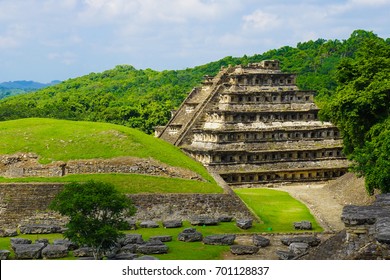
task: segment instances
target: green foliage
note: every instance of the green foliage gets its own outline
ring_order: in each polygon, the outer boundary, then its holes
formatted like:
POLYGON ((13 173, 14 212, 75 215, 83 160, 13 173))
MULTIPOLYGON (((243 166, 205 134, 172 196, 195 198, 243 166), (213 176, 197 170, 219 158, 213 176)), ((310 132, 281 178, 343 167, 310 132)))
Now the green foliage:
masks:
POLYGON ((369 193, 373 195, 374 189, 379 189, 383 192, 390 192, 389 128, 390 117, 390 42, 374 36, 367 36, 358 40, 360 46, 355 46, 356 50, 354 57, 342 60, 337 69, 337 78, 339 85, 335 93, 328 104, 324 106, 323 115, 337 125, 343 133, 345 155, 356 162, 353 169, 366 178, 366 186, 369 193))
POLYGON ((234 190, 237 194, 246 204, 264 223, 262 226, 263 229, 271 229, 276 232, 290 232, 294 231, 293 223, 299 221, 306 220, 311 222, 314 231, 322 231, 322 228, 317 223, 313 216, 304 204, 291 197, 287 192, 274 190, 263 188, 254 189, 250 188, 250 189, 241 188, 234 190))
POLYGON ((172 178, 134 174, 120 174, 117 173, 113 174, 88 174, 68 175, 61 177, 35 177, 13 178, 4 178, 0 177, 0 183, 23 182, 63 182, 67 183, 72 182, 85 182, 91 180, 106 182, 114 184, 118 191, 128 194, 147 193, 222 193, 223 189, 214 182, 190 180, 188 179, 172 178))
POLYGON ((277 59, 281 61, 283 71, 298 73, 298 86, 303 89, 310 89, 319 91, 317 97, 321 105, 326 102, 337 85, 335 75, 337 63, 344 57, 353 57, 360 44, 365 40, 377 37, 371 32, 358 30, 353 32, 350 38, 344 41, 321 39, 300 43, 295 48, 286 46, 260 54, 238 58, 229 56, 218 61, 195 67, 182 70, 155 71, 150 69, 140 70, 128 65, 118 65, 113 69, 98 73, 93 73, 77 78, 68 80, 56 85, 29 94, 25 94, 0 101, 0 120, 9 120, 19 118, 38 117, 115 123, 142 130, 147 133, 152 133, 155 126, 166 124, 170 117, 170 111, 178 107, 192 88, 200 84, 204 75, 216 75, 222 66, 253 63, 266 59, 277 59))
POLYGON ((114 186, 108 183, 89 181, 85 183, 73 183, 65 185, 64 189, 54 198, 49 207, 63 215, 69 217, 69 221, 64 236, 77 244, 90 246, 93 250, 95 259, 100 259, 103 255, 105 251, 110 249, 121 235, 120 230, 126 229, 126 224, 125 217, 132 216, 135 212, 135 208, 130 199, 116 190, 114 186))

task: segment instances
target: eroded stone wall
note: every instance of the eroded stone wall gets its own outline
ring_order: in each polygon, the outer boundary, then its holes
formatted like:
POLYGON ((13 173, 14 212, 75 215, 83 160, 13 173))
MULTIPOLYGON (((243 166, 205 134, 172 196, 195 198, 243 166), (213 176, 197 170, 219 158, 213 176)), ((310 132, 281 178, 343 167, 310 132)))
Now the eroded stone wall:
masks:
MULTIPOLYGON (((252 215, 239 198, 233 193, 229 192, 224 194, 143 194, 129 195, 133 200, 138 210, 134 219, 139 220, 153 220, 160 221, 173 218, 187 220, 196 216, 206 216, 217 217, 228 215, 237 218, 248 217, 252 217, 252 215)), ((13 184, 0 184, 0 228, 11 227, 15 227, 22 224, 58 224, 63 225, 65 221, 58 213, 52 212, 47 210, 48 205, 59 191, 63 188, 63 184, 44 183, 34 184, 15 183, 13 184)))

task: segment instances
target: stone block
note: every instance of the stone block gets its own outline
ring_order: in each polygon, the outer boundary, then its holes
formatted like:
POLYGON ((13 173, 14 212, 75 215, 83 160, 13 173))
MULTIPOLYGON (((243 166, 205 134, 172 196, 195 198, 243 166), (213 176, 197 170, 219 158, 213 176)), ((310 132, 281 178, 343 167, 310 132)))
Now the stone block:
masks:
POLYGON ((306 243, 310 246, 313 247, 318 246, 321 242, 321 241, 318 237, 314 236, 296 236, 294 237, 290 237, 282 238, 281 241, 284 245, 288 246, 292 243, 306 243))
POLYGON ((0 229, 0 237, 13 237, 18 235, 17 230, 15 229, 0 229))
POLYGON ((164 254, 168 253, 168 246, 163 243, 164 242, 158 241, 154 241, 152 242, 148 242, 144 244, 137 246, 137 252, 139 253, 148 255, 149 254, 164 254))
POLYGON ((84 258, 85 257, 89 258, 94 257, 93 254, 93 249, 89 247, 82 247, 73 251, 73 255, 80 258, 80 257, 84 258))
POLYGON ((143 228, 158 228, 159 226, 159 224, 154 221, 144 221, 140 223, 140 227, 143 228))
POLYGON ((45 259, 52 259, 63 258, 68 256, 68 249, 66 246, 60 245, 47 245, 42 251, 42 257, 45 259))
POLYGON ((218 218, 218 221, 221 222, 230 222, 234 219, 233 218, 232 216, 222 216, 218 218))
POLYGON ((181 220, 168 220, 163 222, 163 227, 166 228, 179 228, 183 226, 183 224, 181 220))
POLYGON ((236 221, 237 228, 238 227, 242 229, 248 229, 252 227, 253 220, 251 219, 240 219, 236 221))
POLYGON ((0 260, 7 260, 10 254, 10 251, 6 250, 0 250, 0 260))
POLYGON ((233 245, 236 237, 236 235, 232 234, 220 234, 216 235, 212 235, 204 237, 203 242, 204 244, 213 245, 233 245))
POLYGON ((382 218, 378 218, 378 219, 375 225, 375 237, 377 241, 381 243, 390 244, 390 217, 384 217, 382 218))
POLYGON ((138 244, 128 244, 124 246, 119 250, 119 253, 123 254, 127 254, 132 253, 132 254, 136 253, 138 244))
POLYGON ((293 252, 289 251, 278 250, 277 252, 276 250, 276 253, 280 260, 290 260, 294 258, 295 258, 296 255, 293 252))
POLYGON ((53 241, 53 245, 61 245, 67 247, 68 250, 72 251, 78 249, 79 247, 78 245, 71 241, 66 239, 57 239, 53 241))
POLYGON ((251 255, 255 254, 259 251, 259 247, 250 245, 232 245, 230 248, 231 253, 237 255, 251 255))
POLYGON ((270 241, 269 239, 262 236, 257 235, 253 235, 253 239, 252 237, 253 243, 254 245, 260 247, 266 247, 270 245, 270 241))
POLYGON ((20 226, 20 232, 23 234, 45 234, 56 233, 60 233, 62 232, 62 228, 60 226, 54 225, 50 225, 34 224, 30 224, 28 225, 24 225, 20 226))
POLYGON ((179 232, 178 239, 179 241, 190 242, 202 241, 203 237, 203 235, 199 232, 197 232, 195 228, 186 228, 188 229, 184 229, 180 234, 179 232))
POLYGON ((11 238, 10 241, 12 249, 15 250, 15 246, 18 245, 26 244, 30 244, 33 242, 29 239, 21 238, 11 238))
POLYGON ((45 246, 46 245, 39 243, 35 243, 37 244, 16 244, 14 250, 16 259, 40 259, 42 256, 42 251, 45 246))
POLYGON ((294 222, 294 228, 297 230, 312 230, 312 223, 309 221, 301 221, 299 222, 294 222))
POLYGON ((308 251, 309 247, 310 246, 306 243, 302 243, 294 242, 296 243, 291 243, 289 246, 289 250, 296 255, 300 255, 306 253, 308 251))
POLYGON ((143 244, 144 242, 144 241, 141 234, 124 234, 126 235, 118 240, 118 241, 121 246, 124 246, 128 244, 143 244))

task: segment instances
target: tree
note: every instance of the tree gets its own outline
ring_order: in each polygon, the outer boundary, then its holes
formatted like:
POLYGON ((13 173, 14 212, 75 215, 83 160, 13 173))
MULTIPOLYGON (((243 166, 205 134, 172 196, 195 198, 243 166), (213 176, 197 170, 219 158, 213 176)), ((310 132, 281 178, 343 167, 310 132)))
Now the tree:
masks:
POLYGON ((390 45, 383 39, 371 36, 361 43, 354 58, 346 58, 339 65, 337 75, 339 85, 330 102, 324 107, 323 114, 339 127, 343 134, 344 152, 354 163, 353 169, 359 175, 364 176, 367 190, 370 194, 374 194, 374 189, 378 189, 382 192, 390 192, 390 160, 389 156, 390 126, 390 45))
POLYGON ((50 205, 49 208, 69 217, 69 221, 64 236, 70 240, 80 245, 87 245, 93 249, 93 254, 95 259, 101 259, 106 251, 111 248, 118 238, 122 236, 121 230, 126 229, 125 217, 133 215, 135 211, 132 201, 123 194, 117 191, 113 185, 108 183, 92 181, 84 183, 72 183, 65 185, 64 189, 56 196, 50 205))

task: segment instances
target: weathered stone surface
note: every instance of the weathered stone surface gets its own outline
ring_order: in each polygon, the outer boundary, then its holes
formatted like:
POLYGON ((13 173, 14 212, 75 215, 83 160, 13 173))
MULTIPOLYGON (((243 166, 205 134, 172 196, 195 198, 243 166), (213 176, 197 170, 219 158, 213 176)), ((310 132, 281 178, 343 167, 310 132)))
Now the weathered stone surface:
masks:
POLYGON ((221 234, 217 235, 212 235, 204 237, 203 242, 204 244, 213 245, 233 245, 236 237, 236 235, 232 234, 221 234))
POLYGON ((17 230, 15 229, 0 229, 0 237, 13 237, 18 235, 17 230))
POLYGON ((296 243, 291 243, 289 246, 289 250, 296 255, 300 255, 307 252, 309 248, 309 245, 306 243, 302 243, 294 242, 296 243))
POLYGON ((170 235, 166 235, 162 236, 153 236, 149 238, 149 242, 150 241, 152 242, 157 240, 163 242, 168 242, 172 241, 172 236, 170 235))
POLYGON ((57 233, 61 233, 62 231, 62 227, 55 225, 50 225, 34 224, 30 224, 28 225, 24 225, 20 226, 20 232, 23 234, 42 234, 57 233))
POLYGON ((295 222, 294 224, 294 228, 297 230, 312 230, 312 223, 309 221, 302 221, 298 222, 295 222))
POLYGON ((46 245, 39 243, 35 243, 37 244, 14 244, 15 248, 14 250, 16 259, 40 259, 42 251, 45 246, 46 245))
POLYGON ((93 252, 92 248, 88 247, 82 247, 73 251, 73 255, 76 257, 93 257, 93 252))
POLYGON ((341 216, 341 220, 346 224, 344 225, 352 226, 366 224, 375 224, 377 217, 384 216, 388 216, 384 212, 383 207, 374 205, 364 206, 346 205, 348 206, 344 206, 343 211, 341 216))
POLYGON ((163 243, 164 242, 159 241, 155 240, 157 241, 148 242, 137 247, 137 252, 143 254, 164 254, 168 253, 168 246, 163 243))
POLYGON ((213 225, 217 225, 219 223, 218 219, 217 219, 210 217, 195 217, 190 221, 191 225, 196 226, 200 226, 204 225, 208 226, 213 225))
POLYGON ((188 229, 184 229, 180 234, 179 232, 178 239, 179 241, 190 242, 202 241, 203 237, 203 235, 199 232, 197 232, 195 228, 186 228, 188 229))
POLYGON ((376 196, 376 199, 374 203, 372 204, 378 206, 385 207, 389 208, 390 206, 390 193, 385 193, 387 194, 380 194, 376 196))
POLYGON ((49 244, 49 240, 47 239, 37 239, 37 241, 36 239, 34 243, 41 243, 45 245, 48 245, 49 244))
POLYGON ((183 224, 181 220, 168 220, 163 222, 163 227, 168 228, 179 228, 183 226, 183 224))
POLYGON ((68 249, 66 246, 60 245, 47 245, 42 251, 42 257, 45 259, 50 259, 63 258, 67 256, 68 254, 68 249))
POLYGON ((231 253, 237 255, 245 255, 254 254, 258 252, 259 251, 259 247, 250 245, 232 245, 230 248, 231 253))
POLYGON ((0 260, 7 260, 10 254, 10 251, 6 250, 0 250, 0 260))
POLYGON ((377 241, 381 243, 390 244, 390 217, 384 217, 382 218, 378 218, 377 222, 375 224, 375 237, 377 241))
POLYGON ((120 253, 116 254, 114 258, 111 259, 120 260, 133 260, 137 258, 138 256, 137 254, 131 253, 120 253))
POLYGON ((321 241, 318 237, 314 236, 294 236, 296 237, 292 237, 282 238, 281 240, 282 244, 288 246, 292 243, 306 243, 310 246, 312 247, 317 246, 319 245, 321 241))
POLYGON ((276 252, 277 256, 278 254, 279 259, 284 260, 290 260, 294 258, 295 258, 296 255, 293 252, 289 251, 285 251, 279 250, 277 251, 276 252))
POLYGON ((140 227, 143 228, 158 228, 159 226, 159 224, 154 221, 144 221, 140 223, 140 227))
POLYGON ((128 244, 124 246, 119 250, 119 253, 127 254, 132 253, 132 254, 136 253, 138 244, 128 244))
POLYGON ((29 239, 21 238, 11 238, 10 241, 12 249, 15 250, 15 246, 17 245, 26 244, 30 244, 33 242, 29 239))
POLYGON ((72 251, 78 249, 78 248, 77 244, 73 243, 72 241, 65 239, 56 239, 53 241, 53 245, 61 245, 67 247, 68 250, 72 251))
POLYGON ((137 225, 135 220, 129 219, 130 220, 126 220, 126 221, 128 225, 128 229, 131 230, 135 230, 137 229, 137 225))
POLYGON ((242 229, 248 229, 252 227, 253 220, 251 219, 240 219, 236 221, 237 228, 238 227, 242 229))
POLYGON ((218 221, 221 222, 231 222, 233 220, 233 216, 222 216, 218 218, 218 221))
POLYGON ((257 235, 253 235, 253 243, 255 246, 262 247, 266 247, 270 245, 270 241, 269 239, 262 236, 257 235))
POLYGON ((159 260, 159 259, 153 256, 152 256, 145 255, 134 259, 135 260, 159 260))
POLYGON ((118 241, 121 246, 124 246, 128 244, 143 244, 144 242, 144 241, 141 234, 126 234, 125 236, 119 239, 119 241, 118 241))

